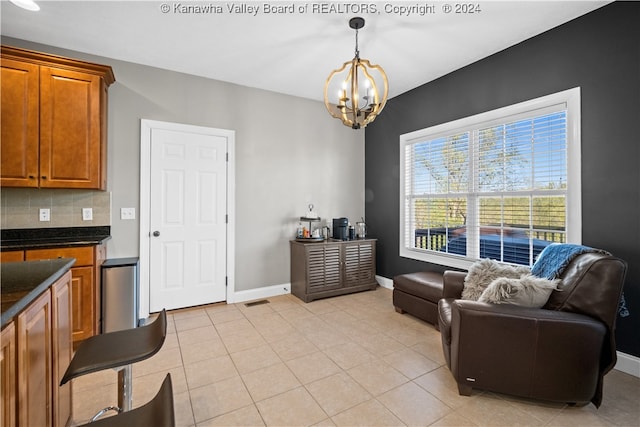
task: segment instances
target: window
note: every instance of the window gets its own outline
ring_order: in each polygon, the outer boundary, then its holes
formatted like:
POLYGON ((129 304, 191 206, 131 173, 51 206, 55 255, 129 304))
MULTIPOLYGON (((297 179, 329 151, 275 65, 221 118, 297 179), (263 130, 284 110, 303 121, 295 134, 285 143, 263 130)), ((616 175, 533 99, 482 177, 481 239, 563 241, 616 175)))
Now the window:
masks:
POLYGON ((406 134, 400 136, 401 199, 400 204, 400 256, 466 269, 476 259, 489 258, 513 264, 532 265, 540 251, 552 242, 581 243, 580 180, 580 88, 574 88, 566 91, 406 134))

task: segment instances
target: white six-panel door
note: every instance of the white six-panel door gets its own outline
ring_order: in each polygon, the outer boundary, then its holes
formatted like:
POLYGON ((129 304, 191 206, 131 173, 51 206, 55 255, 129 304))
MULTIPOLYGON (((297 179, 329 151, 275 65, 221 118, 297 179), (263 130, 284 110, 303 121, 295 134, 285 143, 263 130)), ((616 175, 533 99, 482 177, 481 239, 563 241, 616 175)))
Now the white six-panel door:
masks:
POLYGON ((224 131, 219 133, 206 131, 199 127, 172 124, 169 128, 150 127, 149 215, 148 219, 149 235, 148 255, 149 259, 149 312, 155 312, 164 308, 173 309, 223 301, 227 298, 225 286, 227 246, 226 242, 227 228, 227 158, 228 134, 224 131))

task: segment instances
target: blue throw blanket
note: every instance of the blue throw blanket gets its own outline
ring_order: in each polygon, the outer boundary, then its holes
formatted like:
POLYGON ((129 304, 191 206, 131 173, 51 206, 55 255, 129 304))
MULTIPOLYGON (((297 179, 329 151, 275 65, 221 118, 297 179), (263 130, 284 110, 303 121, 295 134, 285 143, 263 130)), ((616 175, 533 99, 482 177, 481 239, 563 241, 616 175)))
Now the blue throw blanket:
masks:
POLYGON ((594 252, 608 255, 612 255, 605 251, 581 245, 571 244, 551 244, 544 249, 539 255, 533 266, 531 271, 533 275, 551 280, 559 277, 564 270, 575 257, 583 253, 594 252))
MULTIPOLYGON (((531 272, 534 276, 545 278, 550 280, 558 278, 573 259, 580 254, 591 252, 599 253, 607 255, 612 255, 608 252, 603 250, 575 244, 558 244, 554 243, 543 249, 532 267, 531 272)), ((622 293, 620 302, 618 308, 618 313, 622 318, 631 315, 625 303, 624 293, 622 293)))

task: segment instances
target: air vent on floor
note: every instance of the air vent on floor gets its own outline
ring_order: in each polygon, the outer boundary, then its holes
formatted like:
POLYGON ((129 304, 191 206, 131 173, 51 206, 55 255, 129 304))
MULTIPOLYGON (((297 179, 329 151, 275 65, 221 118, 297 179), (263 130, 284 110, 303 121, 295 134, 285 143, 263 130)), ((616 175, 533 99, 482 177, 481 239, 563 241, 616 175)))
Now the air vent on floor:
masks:
POLYGON ((268 304, 270 302, 267 300, 257 300, 259 301, 248 302, 250 303, 245 303, 246 308, 247 307, 251 307, 264 304, 268 304))

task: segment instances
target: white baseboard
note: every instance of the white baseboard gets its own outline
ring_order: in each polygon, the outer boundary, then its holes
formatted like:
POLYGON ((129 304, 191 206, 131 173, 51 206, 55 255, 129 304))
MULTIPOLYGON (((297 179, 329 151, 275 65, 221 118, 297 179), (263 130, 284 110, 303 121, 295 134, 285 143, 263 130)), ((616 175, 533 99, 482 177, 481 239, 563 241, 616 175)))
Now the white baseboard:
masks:
POLYGON ((617 351, 617 362, 614 369, 621 371, 634 376, 640 378, 640 358, 629 354, 624 353, 617 351))
POLYGON ((380 286, 381 286, 388 289, 393 289, 393 280, 382 276, 376 275, 376 280, 380 286))
MULTIPOLYGON (((269 286, 235 292, 232 299, 234 303, 239 303, 249 301, 262 299, 282 295, 289 294, 291 288, 290 283, 285 283, 285 284, 269 286)), ((230 302, 228 297, 228 302, 230 302)))

